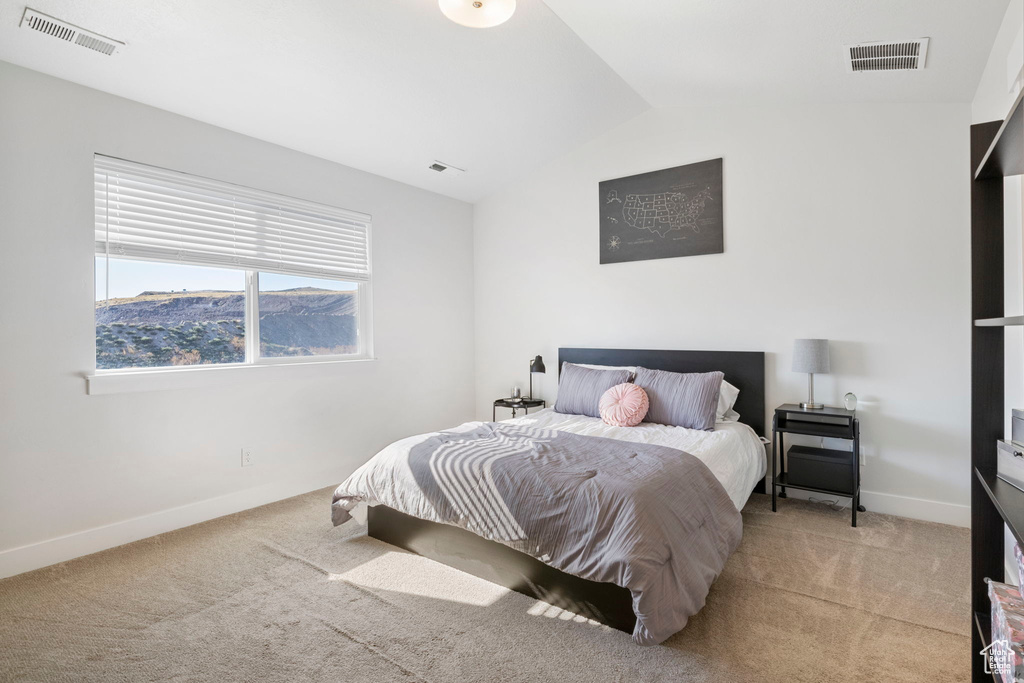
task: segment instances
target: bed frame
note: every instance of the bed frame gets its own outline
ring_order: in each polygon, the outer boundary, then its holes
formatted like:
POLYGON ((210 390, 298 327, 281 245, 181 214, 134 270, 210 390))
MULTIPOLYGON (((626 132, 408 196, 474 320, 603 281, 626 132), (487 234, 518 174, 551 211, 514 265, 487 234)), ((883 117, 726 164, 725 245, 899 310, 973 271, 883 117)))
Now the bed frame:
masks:
MULTIPOLYGON (((631 634, 636 622, 630 590, 613 584, 589 581, 560 571, 530 556, 455 526, 422 520, 382 505, 368 508, 368 535, 473 575, 631 634)), ((765 380, 763 352, 702 351, 564 348, 559 350, 559 370, 564 362, 624 366, 634 366, 678 372, 694 372, 723 371, 727 380, 741 390, 734 409, 741 415, 740 421, 750 425, 759 436, 765 434, 765 380)), ((764 494, 766 489, 763 477, 752 491, 764 494)))

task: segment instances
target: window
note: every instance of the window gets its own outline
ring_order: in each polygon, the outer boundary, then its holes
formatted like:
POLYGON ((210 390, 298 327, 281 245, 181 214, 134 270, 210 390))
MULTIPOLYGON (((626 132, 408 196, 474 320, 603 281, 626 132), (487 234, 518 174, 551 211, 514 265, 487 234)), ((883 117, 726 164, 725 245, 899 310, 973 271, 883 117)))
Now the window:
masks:
POLYGON ((206 365, 275 363, 370 356, 369 265, 369 216, 99 155, 95 159, 96 237, 96 365, 97 371, 206 365))
POLYGON ((222 363, 244 363, 246 359, 245 292, 246 273, 242 271, 112 258, 97 257, 96 348, 96 368, 101 369, 177 366, 222 363))
POLYGON ((270 358, 352 354, 358 352, 358 287, 353 283, 275 274, 260 273, 259 278, 259 344, 261 357, 270 358))

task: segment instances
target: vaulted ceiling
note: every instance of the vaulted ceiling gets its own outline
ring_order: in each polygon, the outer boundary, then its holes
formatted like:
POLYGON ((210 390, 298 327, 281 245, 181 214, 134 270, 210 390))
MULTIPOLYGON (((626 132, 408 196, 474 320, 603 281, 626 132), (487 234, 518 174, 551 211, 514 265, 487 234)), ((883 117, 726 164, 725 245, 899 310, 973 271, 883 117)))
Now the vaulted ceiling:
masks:
POLYGON ((121 54, 109 58, 18 27, 25 3, 0 0, 0 59, 357 168, 468 201, 477 199, 650 107, 725 101, 970 101, 1009 0, 788 0, 779 3, 760 0, 519 0, 513 19, 495 29, 466 29, 445 19, 434 0, 88 0, 31 0, 32 8, 129 44, 121 54), (842 63, 841 45, 852 42, 926 37, 932 38, 926 69, 917 73, 847 74, 842 63), (468 170, 461 177, 439 174, 427 168, 436 159, 468 170))
POLYGON ((636 91, 654 106, 681 105, 705 102, 796 101, 879 102, 971 102, 1009 0, 724 0, 546 0, 547 4, 636 91), (925 70, 847 73, 842 46, 865 42, 898 42, 926 37, 931 38, 925 70))

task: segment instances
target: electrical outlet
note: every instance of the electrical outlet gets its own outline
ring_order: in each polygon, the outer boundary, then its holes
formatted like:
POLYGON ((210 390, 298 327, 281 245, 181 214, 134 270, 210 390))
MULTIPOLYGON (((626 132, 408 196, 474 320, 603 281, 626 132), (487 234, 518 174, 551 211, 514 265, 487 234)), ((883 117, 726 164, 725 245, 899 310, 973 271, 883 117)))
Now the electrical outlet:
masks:
POLYGON ((241 466, 244 467, 252 466, 253 462, 252 451, 248 448, 241 448, 241 466))

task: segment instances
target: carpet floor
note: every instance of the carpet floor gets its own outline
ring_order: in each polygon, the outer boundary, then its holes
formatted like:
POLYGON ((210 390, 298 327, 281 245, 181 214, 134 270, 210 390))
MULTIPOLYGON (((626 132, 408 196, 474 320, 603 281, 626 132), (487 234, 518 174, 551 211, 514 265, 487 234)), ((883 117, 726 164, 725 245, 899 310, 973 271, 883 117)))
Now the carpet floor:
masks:
POLYGON ((969 532, 965 529, 870 513, 861 514, 858 529, 849 527, 849 514, 797 499, 785 500, 773 515, 768 496, 754 495, 744 511, 744 540, 711 590, 705 608, 662 646, 639 648, 625 635, 367 537, 355 523, 332 529, 329 519, 330 490, 322 490, 0 581, 0 681, 419 681, 431 683, 497 681, 844 682, 964 681, 970 677, 969 532))

